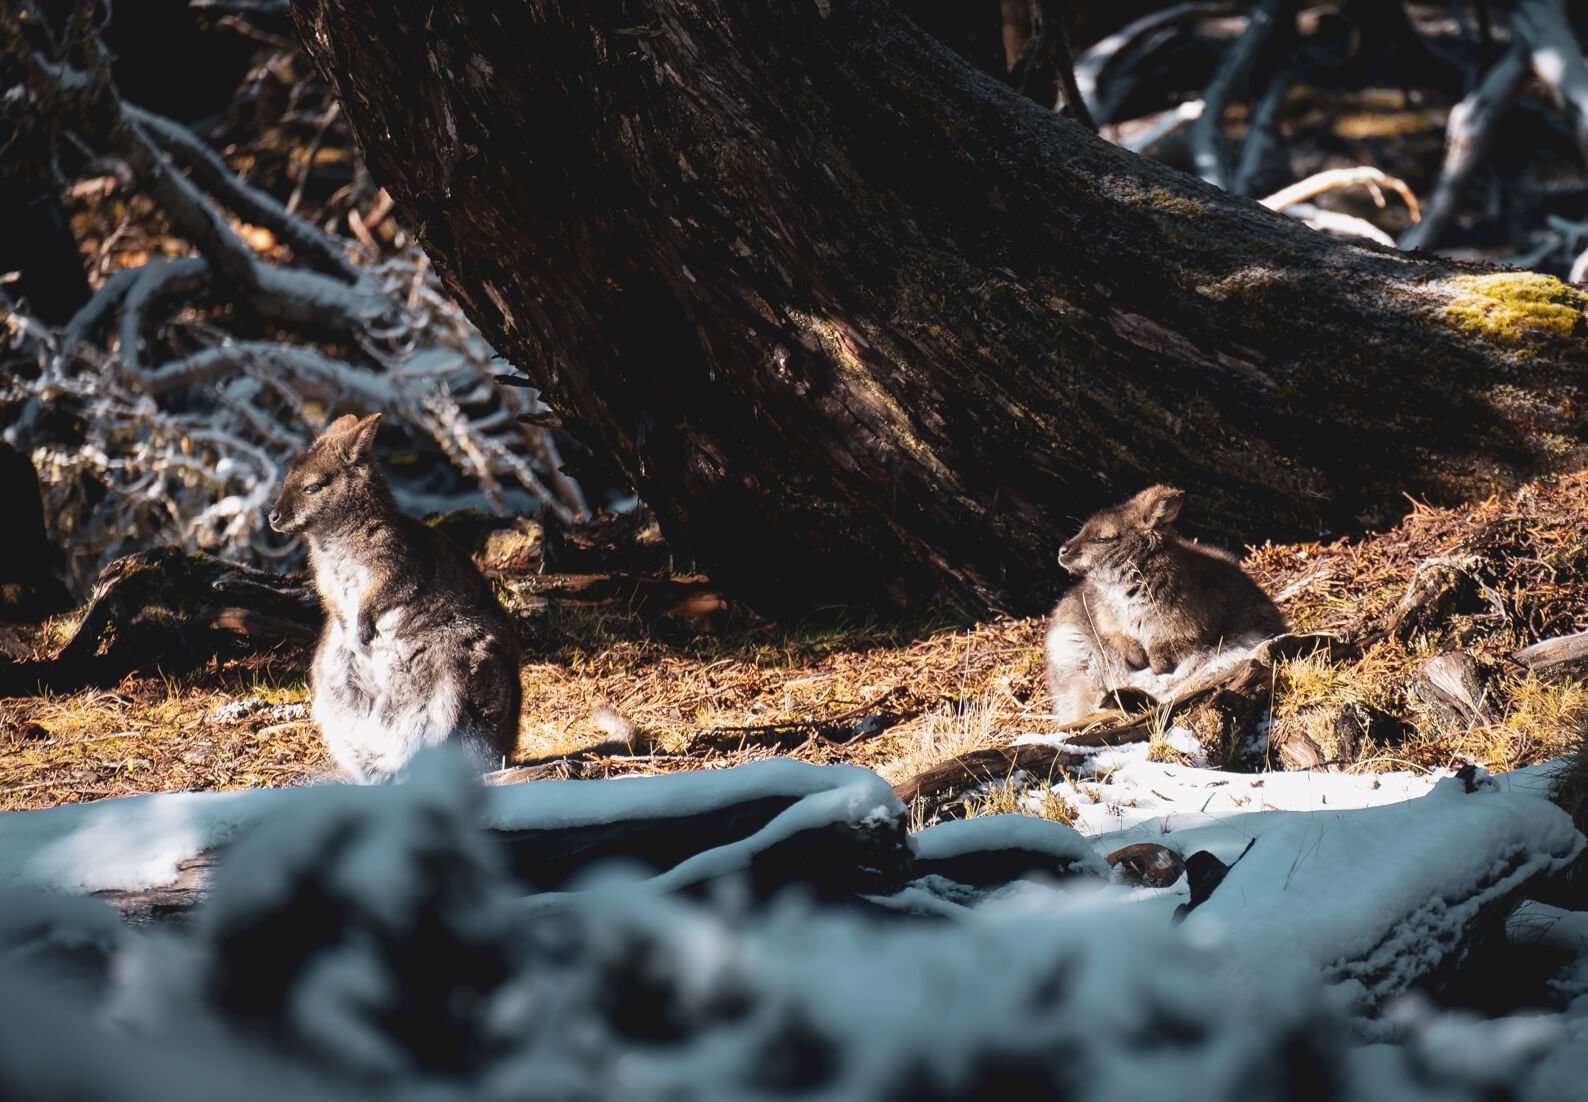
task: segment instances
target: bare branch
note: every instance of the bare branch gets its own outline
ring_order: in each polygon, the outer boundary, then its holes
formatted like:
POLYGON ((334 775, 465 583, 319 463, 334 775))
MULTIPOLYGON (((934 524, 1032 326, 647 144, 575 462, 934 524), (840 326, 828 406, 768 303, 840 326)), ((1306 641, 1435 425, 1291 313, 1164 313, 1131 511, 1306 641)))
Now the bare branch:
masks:
POLYGON ((1250 195, 1259 174, 1276 146, 1279 128, 1279 118, 1286 94, 1294 81, 1295 69, 1288 65, 1282 66, 1267 86, 1252 112, 1231 182, 1230 188, 1235 194, 1250 195))
POLYGON ((1294 34, 1294 8, 1297 0, 1261 0, 1251 11, 1247 28, 1228 49, 1202 97, 1206 108, 1203 115, 1190 126, 1189 135, 1196 171, 1202 178, 1222 187, 1229 187, 1229 170, 1222 125, 1225 111, 1237 93, 1247 84, 1262 58, 1280 41, 1294 34))
MULTIPOLYGON (((1369 165, 1350 168, 1329 170, 1312 175, 1261 200, 1264 206, 1280 211, 1327 191, 1348 186, 1366 185, 1372 187, 1386 187, 1396 192, 1406 203, 1414 222, 1421 217, 1420 208, 1415 194, 1406 182, 1369 165)), ((1377 198, 1378 206, 1384 206, 1381 193, 1377 198)))
POLYGON ((1563 0, 1517 0, 1509 19, 1513 35, 1528 49, 1530 66, 1570 118, 1584 162, 1588 164, 1588 67, 1566 15, 1563 0))
POLYGON ((1130 139, 1120 143, 1123 147, 1139 153, 1145 151, 1200 117, 1206 107, 1201 99, 1194 99, 1183 103, 1171 110, 1163 112, 1158 120, 1130 139))
POLYGON ((1402 249, 1428 248, 1436 244, 1455 217, 1467 182, 1486 154, 1494 135, 1495 126, 1505 106, 1515 94, 1527 70, 1528 60, 1526 49, 1520 42, 1514 44, 1489 71, 1478 86, 1452 109, 1448 120, 1445 156, 1440 176, 1421 220, 1402 235, 1399 244, 1402 249))
POLYGON ((204 188, 220 197, 241 220, 267 228, 313 268, 349 283, 357 283, 365 276, 348 258, 341 247, 311 224, 292 214, 272 196, 247 184, 190 130, 171 120, 129 104, 125 110, 163 150, 188 169, 204 188))
POLYGON ((138 275, 128 289, 121 305, 118 351, 123 363, 138 371, 141 360, 141 336, 148 307, 163 296, 179 290, 195 291, 206 281, 209 271, 207 262, 201 258, 166 259, 154 258, 134 270, 138 275))
POLYGON ((1175 34, 1181 25, 1215 17, 1234 14, 1238 9, 1231 3, 1198 3, 1178 4, 1143 16, 1096 43, 1077 59, 1074 68, 1078 92, 1096 121, 1102 124, 1115 121, 1115 112, 1130 90, 1130 84, 1117 79, 1119 72, 1130 68, 1134 62, 1155 50, 1164 41, 1175 34))
POLYGON ((1306 203, 1294 203, 1289 208, 1290 215, 1313 229, 1336 236, 1364 238, 1389 247, 1395 247, 1395 241, 1386 233, 1371 223, 1351 215, 1322 209, 1306 203))

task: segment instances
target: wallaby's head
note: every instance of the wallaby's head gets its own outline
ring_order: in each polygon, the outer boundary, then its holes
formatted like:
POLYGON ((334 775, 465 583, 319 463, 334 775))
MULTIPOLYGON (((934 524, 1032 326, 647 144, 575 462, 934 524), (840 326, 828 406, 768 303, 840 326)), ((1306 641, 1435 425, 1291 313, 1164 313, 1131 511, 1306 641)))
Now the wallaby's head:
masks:
POLYGON ((1074 574, 1083 575, 1101 569, 1118 569, 1137 562, 1143 554, 1157 548, 1170 532, 1184 502, 1184 491, 1164 485, 1154 485, 1123 504, 1102 510, 1088 519, 1077 534, 1063 545, 1059 554, 1059 563, 1074 574))
POLYGON ((286 533, 331 529, 368 511, 370 503, 386 499, 385 483, 371 452, 381 414, 375 413, 361 419, 354 415, 344 415, 328 426, 288 471, 268 519, 275 531, 286 533))

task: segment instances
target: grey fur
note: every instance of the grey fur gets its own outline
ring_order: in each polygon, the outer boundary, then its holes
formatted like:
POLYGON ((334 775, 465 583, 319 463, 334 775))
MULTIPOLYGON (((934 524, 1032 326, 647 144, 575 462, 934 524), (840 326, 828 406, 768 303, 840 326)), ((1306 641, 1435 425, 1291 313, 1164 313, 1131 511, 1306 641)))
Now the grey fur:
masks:
POLYGON ((483 764, 495 765, 516 748, 521 697, 519 649, 513 624, 470 557, 449 539, 399 510, 371 451, 380 414, 361 419, 348 414, 330 425, 288 472, 269 519, 276 531, 303 534, 326 619, 311 670, 314 718, 337 765, 348 778, 363 783, 386 781, 399 774, 421 747, 443 742, 461 743, 483 764))
POLYGON ((1108 692, 1125 687, 1143 689, 1160 699, 1216 665, 1240 659, 1261 642, 1286 630, 1285 618, 1274 603, 1227 552, 1185 540, 1172 529, 1184 500, 1184 491, 1161 485, 1146 489, 1126 503, 1096 513, 1060 551, 1059 562, 1081 579, 1060 601, 1051 619, 1045 645, 1050 689, 1060 722, 1071 722, 1105 706, 1108 692))

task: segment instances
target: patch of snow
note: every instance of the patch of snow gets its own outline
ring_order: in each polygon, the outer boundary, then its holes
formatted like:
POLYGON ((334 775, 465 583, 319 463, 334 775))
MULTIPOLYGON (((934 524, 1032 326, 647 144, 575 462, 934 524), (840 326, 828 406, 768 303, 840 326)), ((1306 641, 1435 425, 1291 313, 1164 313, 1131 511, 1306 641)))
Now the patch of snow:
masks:
POLYGON ((174 882, 181 862, 235 838, 273 815, 290 815, 305 803, 305 790, 260 790, 217 793, 162 793, 32 811, 0 813, 0 886, 19 885, 69 892, 146 889, 174 882))
POLYGON ((211 722, 224 723, 233 723, 249 717, 264 713, 271 722, 283 722, 309 718, 308 706, 300 701, 271 705, 263 696, 251 695, 218 705, 209 712, 207 717, 211 722))
MULTIPOLYGON (((1111 848, 1139 841, 1161 841, 1164 834, 1196 830, 1197 848, 1214 849, 1206 840, 1224 830, 1232 817, 1259 811, 1307 811, 1382 806, 1428 793, 1440 777, 1406 771, 1375 774, 1310 772, 1243 773, 1148 760, 1149 747, 1145 742, 1101 749, 1089 755, 1073 779, 1053 784, 1052 789, 1077 811, 1076 827, 1084 834, 1108 839, 1111 848)), ((1228 840, 1238 850, 1247 837, 1230 834, 1228 840)))
MULTIPOLYGON (((701 899, 658 892, 746 866, 752 852, 809 826, 899 813, 891 788, 868 771, 781 762, 669 777, 482 788, 466 769, 440 758, 403 785, 150 797, 0 816, 0 881, 125 886, 230 839, 210 902, 186 928, 120 930, 103 905, 11 889, 0 902, 0 1097, 124 1101, 151 1097, 408 1099, 557 1097, 704 1100, 725 1098, 1042 1097, 1280 1102, 1304 1084, 1319 1097, 1368 1102, 1458 1102, 1509 1088, 1528 1101, 1572 1097, 1588 1067, 1588 1013, 1480 1021, 1439 1013, 1401 1020, 1405 1044, 1360 1044, 1345 986, 1378 999, 1481 904, 1507 893, 1524 875, 1565 861, 1582 843, 1564 813, 1502 777, 1470 794, 1459 780, 1414 778, 1419 797, 1399 803, 1367 778, 1241 776, 1146 762, 1143 752, 1098 754, 1088 782, 1165 801, 1117 836, 1086 838, 1058 824, 1013 815, 942 825, 916 837, 922 858, 948 858, 994 847, 1061 853, 1099 867, 1098 853, 1145 834, 1231 858, 1257 839, 1209 899, 1177 927, 1167 916, 1184 891, 1066 893, 1032 884, 954 899, 954 885, 920 882, 879 904, 935 919, 908 923, 782 897, 757 911, 721 892, 701 899), (519 830, 693 814, 774 795, 794 801, 753 836, 690 859, 660 877, 537 896, 528 909, 486 825, 519 830), (96 985, 62 986, 44 965, 74 946, 116 963, 96 985), (1211 810, 1206 802, 1236 783, 1255 796, 1211 810)), ((1558 917, 1559 937, 1578 936, 1581 916, 1558 917)))
MULTIPOLYGON (((1337 811, 1239 816, 1225 827, 1257 839, 1210 898, 1185 921, 1187 932, 1231 947, 1259 985, 1268 962, 1278 955, 1308 961, 1331 980, 1359 982, 1370 1003, 1399 992, 1434 968, 1486 905, 1500 901, 1533 876, 1563 867, 1582 849, 1583 841, 1565 811, 1537 797, 1484 788, 1470 794, 1460 780, 1446 777, 1422 798, 1385 806, 1337 811)), ((1227 862, 1238 856, 1224 847, 1227 862)))
POLYGON ((267 702, 263 696, 251 695, 218 705, 210 711, 207 717, 211 722, 232 723, 257 713, 267 707, 267 702))

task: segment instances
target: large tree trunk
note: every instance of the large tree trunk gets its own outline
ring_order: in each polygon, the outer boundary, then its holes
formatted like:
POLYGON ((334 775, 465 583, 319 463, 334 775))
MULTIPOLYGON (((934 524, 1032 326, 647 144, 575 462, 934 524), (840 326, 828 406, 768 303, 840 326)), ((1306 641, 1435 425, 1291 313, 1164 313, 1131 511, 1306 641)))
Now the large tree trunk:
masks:
POLYGON ((1391 521, 1409 493, 1444 500, 1479 495, 1529 473, 1578 462, 1583 431, 1582 297, 1544 277, 1485 277, 1433 257, 1343 244, 1091 136, 965 64, 881 0, 469 0, 294 0, 294 14, 311 54, 335 85, 372 165, 465 309, 589 447, 615 455, 677 548, 751 603, 781 613, 821 604, 1030 609, 1060 581, 1053 552, 1086 512, 1161 479, 1192 488, 1187 521, 1227 541, 1295 537, 1391 521))

